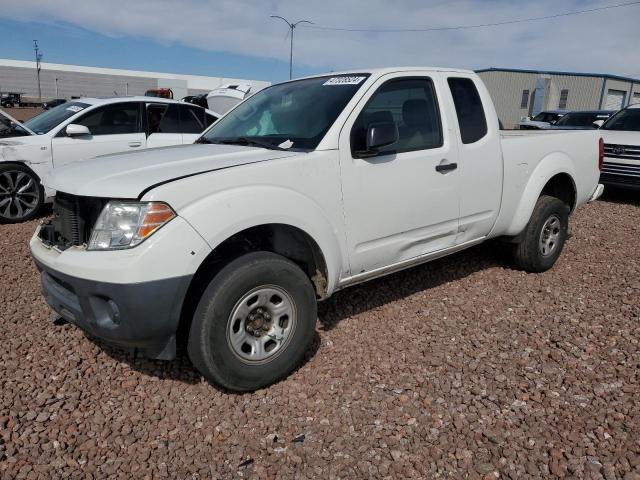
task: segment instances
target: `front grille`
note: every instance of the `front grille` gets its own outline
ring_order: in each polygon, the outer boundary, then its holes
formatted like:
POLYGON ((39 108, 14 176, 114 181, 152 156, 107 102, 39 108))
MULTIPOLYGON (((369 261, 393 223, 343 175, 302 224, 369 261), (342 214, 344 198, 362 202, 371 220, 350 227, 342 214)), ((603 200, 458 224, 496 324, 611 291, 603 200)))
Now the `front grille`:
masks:
POLYGON ((603 164, 602 173, 606 173, 616 175, 620 175, 633 177, 637 177, 640 182, 640 163, 634 164, 620 163, 605 161, 603 164))
POLYGON ((636 145, 608 144, 604 144, 604 151, 605 157, 610 158, 629 160, 633 160, 640 161, 640 146, 636 145))
POLYGON ((53 208, 54 218, 43 224, 40 233, 40 237, 45 244, 64 250, 73 246, 80 246, 87 243, 93 227, 107 200, 102 198, 71 195, 63 192, 56 192, 53 208))

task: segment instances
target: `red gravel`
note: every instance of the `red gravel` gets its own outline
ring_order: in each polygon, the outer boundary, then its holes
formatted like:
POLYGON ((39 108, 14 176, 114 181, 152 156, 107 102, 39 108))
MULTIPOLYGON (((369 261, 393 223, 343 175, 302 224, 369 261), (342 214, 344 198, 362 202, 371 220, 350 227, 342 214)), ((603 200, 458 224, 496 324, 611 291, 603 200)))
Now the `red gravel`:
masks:
POLYGON ((573 234, 557 266, 545 274, 527 274, 514 269, 491 246, 482 246, 434 263, 343 291, 321 306, 316 346, 305 364, 288 379, 254 394, 229 394, 204 383, 183 354, 173 364, 137 359, 126 353, 93 343, 71 325, 55 326, 39 293, 37 273, 30 259, 26 243, 36 224, 0 227, 2 287, 0 301, 0 478, 159 478, 274 478, 546 478, 553 477, 640 480, 640 203, 638 194, 628 194, 582 207, 572 221, 573 234))

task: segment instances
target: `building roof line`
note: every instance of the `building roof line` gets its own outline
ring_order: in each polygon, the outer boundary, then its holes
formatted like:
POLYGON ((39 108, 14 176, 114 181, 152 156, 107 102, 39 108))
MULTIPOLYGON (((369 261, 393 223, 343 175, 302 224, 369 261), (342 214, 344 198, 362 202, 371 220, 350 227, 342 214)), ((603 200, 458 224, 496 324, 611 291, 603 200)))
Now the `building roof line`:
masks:
MULTIPOLYGON (((173 73, 121 69, 100 67, 93 67, 77 65, 49 63, 43 62, 41 64, 42 70, 54 70, 72 73, 83 73, 109 75, 126 76, 136 78, 154 78, 186 80, 189 84, 194 86, 189 88, 200 88, 199 85, 205 85, 202 89, 210 89, 216 87, 210 83, 215 82, 219 86, 227 83, 242 82, 265 86, 270 85, 272 82, 257 80, 251 80, 217 76, 194 75, 173 73)), ((0 59, 0 67, 34 68, 35 62, 28 60, 0 59)))
POLYGON ((541 70, 525 69, 503 68, 489 67, 491 68, 480 69, 475 71, 476 73, 491 72, 500 72, 523 73, 559 75, 571 76, 590 77, 603 78, 626 81, 633 83, 640 83, 640 79, 636 78, 622 76, 618 75, 595 73, 572 72, 560 71, 551 71, 541 70))

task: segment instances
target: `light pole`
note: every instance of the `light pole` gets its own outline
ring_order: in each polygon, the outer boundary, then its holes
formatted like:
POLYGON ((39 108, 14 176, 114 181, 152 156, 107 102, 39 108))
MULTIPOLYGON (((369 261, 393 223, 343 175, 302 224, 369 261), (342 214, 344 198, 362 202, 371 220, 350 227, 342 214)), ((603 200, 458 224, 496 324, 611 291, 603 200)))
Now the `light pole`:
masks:
POLYGON ((294 30, 296 26, 302 23, 306 23, 313 24, 313 22, 306 20, 302 20, 292 23, 283 17, 275 15, 271 15, 270 17, 280 19, 285 22, 288 26, 290 30, 290 59, 289 78, 292 79, 292 71, 293 49, 293 42, 294 30))
POLYGON ((55 81, 55 94, 56 98, 59 98, 58 87, 58 79, 56 76, 55 81))
POLYGON ((40 53, 39 49, 38 40, 34 40, 33 39, 36 62, 37 77, 38 87, 38 94, 40 104, 42 101, 41 88, 40 77, 40 73, 41 67, 40 62, 42 57, 42 53, 40 53))

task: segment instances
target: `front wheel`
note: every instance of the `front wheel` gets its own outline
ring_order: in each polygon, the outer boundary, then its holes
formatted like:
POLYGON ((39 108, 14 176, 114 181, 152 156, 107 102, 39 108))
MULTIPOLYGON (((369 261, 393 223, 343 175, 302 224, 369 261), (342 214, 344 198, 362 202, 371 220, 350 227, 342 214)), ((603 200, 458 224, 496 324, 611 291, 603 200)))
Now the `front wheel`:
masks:
POLYGON ((514 259, 516 264, 525 270, 531 272, 542 272, 548 270, 554 265, 561 253, 567 238, 569 207, 557 198, 543 195, 539 198, 529 221, 526 227, 521 240, 514 248, 514 259))
POLYGON ((206 378, 228 389, 238 391, 252 391, 268 385, 288 375, 302 360, 313 339, 317 314, 316 300, 314 290, 308 277, 297 265, 282 256, 268 252, 255 252, 243 256, 231 262, 216 275, 205 290, 196 309, 189 334, 188 351, 192 363, 206 378))
POLYGON ((30 169, 23 165, 19 164, 0 164, 0 222, 5 223, 17 223, 26 221, 35 217, 41 208, 44 200, 44 192, 39 179, 30 169))

